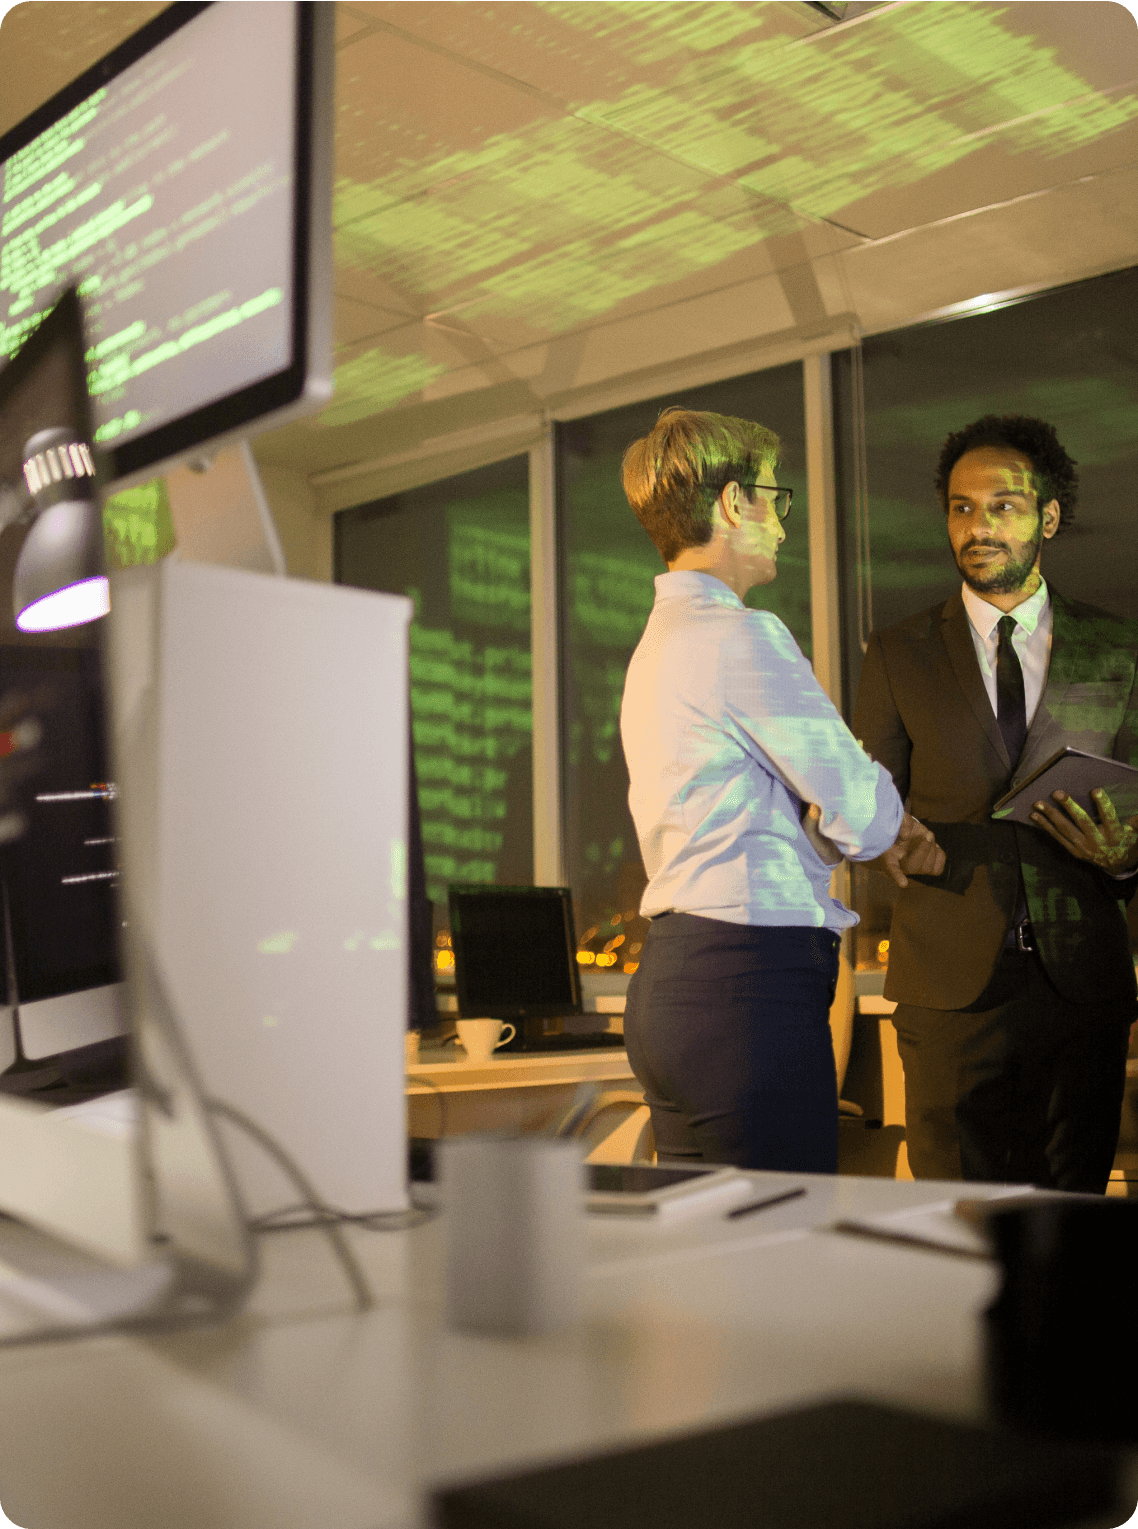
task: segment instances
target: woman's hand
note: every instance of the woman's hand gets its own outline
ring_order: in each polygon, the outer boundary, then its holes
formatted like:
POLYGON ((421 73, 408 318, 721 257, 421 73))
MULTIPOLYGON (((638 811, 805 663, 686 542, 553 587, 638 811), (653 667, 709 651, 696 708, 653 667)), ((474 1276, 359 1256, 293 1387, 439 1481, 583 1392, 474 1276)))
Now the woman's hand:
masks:
POLYGON ((832 867, 840 863, 844 857, 840 848, 822 832, 820 827, 821 807, 816 804, 807 804, 801 818, 803 830, 809 842, 824 863, 832 867))

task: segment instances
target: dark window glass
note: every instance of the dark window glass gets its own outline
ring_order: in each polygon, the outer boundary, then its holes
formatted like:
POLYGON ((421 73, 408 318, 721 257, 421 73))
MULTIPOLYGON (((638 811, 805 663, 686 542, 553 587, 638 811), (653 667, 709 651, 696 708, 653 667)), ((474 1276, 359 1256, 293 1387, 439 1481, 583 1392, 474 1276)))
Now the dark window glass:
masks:
POLYGON ((646 880, 627 803, 628 781, 619 734, 619 710, 626 669, 652 607, 655 575, 665 570, 660 557, 628 506, 620 484, 620 463, 627 445, 650 430, 662 409, 673 404, 756 420, 778 433, 783 444, 777 482, 794 489, 794 503, 775 583, 753 591, 746 603, 778 613, 810 656, 810 607, 802 367, 797 363, 699 388, 681 389, 660 398, 557 425, 558 506, 562 540, 561 575, 563 634, 563 771, 567 869, 574 896, 583 967, 633 971, 644 929, 637 910, 646 880))
MULTIPOLYGON (((1138 267, 982 313, 875 336, 862 345, 869 562, 858 556, 856 442, 853 426, 853 363, 848 353, 835 358, 836 416, 842 506, 846 685, 852 706, 867 630, 887 626, 951 594, 962 584, 948 547, 944 518, 934 487, 936 461, 946 436, 987 413, 1032 415, 1049 421, 1078 466, 1080 489, 1076 523, 1044 546, 1042 572, 1061 593, 1127 617, 1138 617, 1138 545, 1133 534, 1138 451, 1138 267)), ((855 866, 855 904, 863 918, 858 930, 858 966, 881 966, 894 896, 886 879, 855 866)))
POLYGON ((528 884, 533 880, 532 798, 532 708, 528 457, 522 456, 338 513, 335 518, 335 579, 340 583, 411 596, 416 608, 410 639, 412 720, 429 898, 443 919, 449 882, 528 884))

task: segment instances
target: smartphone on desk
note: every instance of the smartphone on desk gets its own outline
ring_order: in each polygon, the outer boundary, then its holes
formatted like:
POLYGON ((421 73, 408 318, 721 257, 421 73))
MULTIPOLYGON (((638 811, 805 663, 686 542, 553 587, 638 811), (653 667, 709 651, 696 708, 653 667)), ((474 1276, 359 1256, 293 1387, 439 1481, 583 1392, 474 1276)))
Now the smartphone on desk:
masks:
POLYGON ((735 1169, 698 1166, 686 1167, 640 1164, 621 1165, 588 1164, 586 1202, 589 1211, 608 1214, 650 1217, 684 1209, 704 1208, 708 1203, 742 1198, 753 1191, 752 1183, 735 1169))
MULTIPOLYGON (((644 1164, 616 1165, 586 1163, 585 1202, 588 1209, 599 1213, 649 1217, 684 1207, 702 1207, 709 1200, 744 1198, 753 1188, 750 1182, 733 1168, 660 1166, 644 1164)), ((435 1182, 434 1140, 424 1138, 411 1138, 409 1158, 409 1178, 416 1191, 431 1186, 423 1202, 432 1201, 435 1182)))

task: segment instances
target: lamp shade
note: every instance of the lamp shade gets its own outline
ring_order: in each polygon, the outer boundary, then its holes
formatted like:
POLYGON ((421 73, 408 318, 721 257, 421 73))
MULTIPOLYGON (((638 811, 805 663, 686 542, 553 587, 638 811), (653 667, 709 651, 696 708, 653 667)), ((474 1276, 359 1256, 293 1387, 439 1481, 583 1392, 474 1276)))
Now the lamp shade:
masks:
POLYGON ((105 614, 109 608, 109 588, 106 575, 102 509, 94 496, 93 467, 85 447, 67 443, 70 432, 49 429, 32 438, 26 445, 24 470, 34 510, 38 512, 23 543, 13 575, 13 602, 17 628, 26 631, 45 631, 81 624, 105 614))

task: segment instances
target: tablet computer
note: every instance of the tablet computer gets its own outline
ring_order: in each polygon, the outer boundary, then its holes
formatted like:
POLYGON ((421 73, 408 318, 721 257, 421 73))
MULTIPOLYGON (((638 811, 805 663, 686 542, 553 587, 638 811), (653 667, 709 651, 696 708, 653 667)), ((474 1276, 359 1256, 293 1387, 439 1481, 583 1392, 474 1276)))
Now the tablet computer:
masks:
POLYGON ((616 1165, 606 1164, 587 1164, 587 1207, 590 1211, 621 1215, 652 1216, 684 1208, 702 1207, 708 1203, 744 1197, 753 1191, 753 1183, 733 1168, 656 1166, 645 1164, 616 1165))
POLYGON ((992 818, 1031 824, 1031 814, 1037 801, 1050 801, 1053 790, 1062 789, 1097 822, 1101 819, 1090 792, 1098 787, 1106 791, 1120 821, 1138 814, 1138 768, 1067 746, 1052 756, 1022 783, 999 799, 992 809, 992 818))

